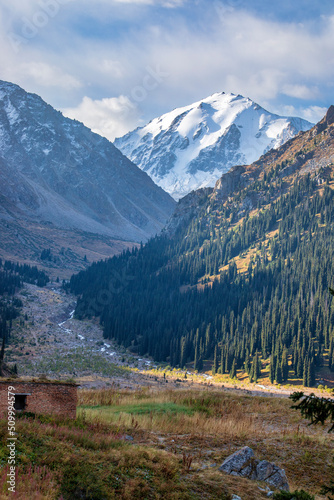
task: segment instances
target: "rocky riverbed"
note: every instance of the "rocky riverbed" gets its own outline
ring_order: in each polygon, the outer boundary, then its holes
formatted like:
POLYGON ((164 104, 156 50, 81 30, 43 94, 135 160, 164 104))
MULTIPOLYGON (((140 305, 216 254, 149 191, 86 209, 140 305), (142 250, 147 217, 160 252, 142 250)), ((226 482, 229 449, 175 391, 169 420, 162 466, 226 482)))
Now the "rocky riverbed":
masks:
POLYGON ((27 283, 17 296, 23 302, 22 316, 13 325, 11 340, 5 356, 8 362, 17 364, 19 376, 36 376, 45 375, 51 378, 73 378, 81 380, 85 386, 98 386, 110 383, 121 385, 142 385, 145 381, 137 375, 155 366, 151 359, 144 359, 134 355, 110 341, 103 338, 103 329, 97 320, 78 321, 74 317, 76 302, 75 297, 64 292, 59 283, 51 283, 43 289, 27 283))
POLYGON ((236 384, 228 380, 219 382, 206 373, 195 374, 190 367, 188 372, 178 371, 164 373, 161 367, 160 372, 152 359, 139 356, 103 337, 103 330, 97 318, 80 321, 74 318, 76 297, 65 293, 60 283, 52 282, 42 288, 26 283, 16 296, 24 303, 20 318, 14 321, 9 345, 6 349, 6 362, 17 365, 19 377, 44 376, 56 379, 74 379, 84 387, 103 387, 114 386, 122 388, 135 389, 142 387, 160 388, 164 386, 171 388, 205 387, 209 389, 223 388, 228 391, 240 391, 249 395, 287 397, 296 389, 258 384, 245 384, 239 380, 236 384))

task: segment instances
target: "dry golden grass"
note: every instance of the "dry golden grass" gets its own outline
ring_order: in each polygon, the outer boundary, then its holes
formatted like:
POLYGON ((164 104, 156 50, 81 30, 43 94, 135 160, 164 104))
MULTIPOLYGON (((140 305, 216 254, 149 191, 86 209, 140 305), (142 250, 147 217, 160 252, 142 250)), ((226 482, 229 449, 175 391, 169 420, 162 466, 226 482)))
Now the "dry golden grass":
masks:
POLYGON ((286 398, 245 396, 237 393, 228 393, 221 390, 166 390, 146 389, 137 392, 109 390, 79 390, 79 404, 83 406, 88 419, 96 419, 116 425, 142 445, 153 446, 169 451, 180 457, 191 458, 192 463, 187 478, 203 486, 203 482, 212 485, 210 496, 203 496, 203 498, 218 498, 214 492, 217 485, 226 485, 229 491, 240 495, 243 499, 261 498, 260 490, 250 481, 243 481, 220 473, 217 469, 226 457, 241 447, 247 445, 253 449, 257 457, 274 462, 285 469, 291 489, 304 489, 315 494, 332 473, 331 467, 333 455, 333 438, 321 427, 309 426, 291 406, 291 401, 286 398))

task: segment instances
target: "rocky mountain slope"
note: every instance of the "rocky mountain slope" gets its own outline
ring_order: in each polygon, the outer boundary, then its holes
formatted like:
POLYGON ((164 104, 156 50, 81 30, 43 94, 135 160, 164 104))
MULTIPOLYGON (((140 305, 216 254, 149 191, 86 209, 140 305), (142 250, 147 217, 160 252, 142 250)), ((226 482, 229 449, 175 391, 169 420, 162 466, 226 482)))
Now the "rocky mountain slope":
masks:
MULTIPOLYGON (((272 170, 277 169, 277 178, 272 180, 278 184, 281 180, 285 182, 285 190, 286 192, 295 180, 307 174, 316 174, 321 170, 321 180, 331 176, 334 169, 334 106, 330 106, 324 118, 310 130, 288 141, 277 150, 271 150, 249 166, 236 166, 218 180, 211 196, 211 200, 220 203, 226 201, 230 195, 237 190, 249 188, 248 192, 257 181, 265 179, 272 170)), ((268 193, 259 191, 255 197, 255 187, 252 191, 252 198, 248 195, 244 198, 240 207, 243 211, 255 208, 258 201, 267 197, 268 193)), ((280 197, 285 191, 277 190, 272 192, 274 199, 280 197)))
POLYGON ((270 149, 278 147, 301 131, 307 130, 313 125, 299 118, 283 117, 270 113, 248 98, 232 94, 216 93, 206 99, 173 111, 151 121, 148 125, 137 129, 116 140, 115 145, 129 158, 152 177, 155 182, 176 199, 180 198, 195 189, 209 186, 213 187, 218 178, 234 166, 253 162, 270 149))
POLYGON ((197 190, 183 198, 179 201, 173 214, 165 228, 166 233, 171 235, 175 233, 177 229, 193 217, 206 210, 210 219, 210 213, 221 209, 222 204, 235 205, 231 198, 240 190, 246 190, 238 207, 241 215, 257 208, 257 204, 266 199, 273 201, 288 191, 295 180, 299 177, 309 173, 313 175, 321 170, 321 178, 329 178, 334 170, 334 107, 332 104, 322 120, 309 130, 289 140, 277 149, 273 149, 263 155, 256 161, 248 165, 236 165, 218 179, 213 189, 197 190), (277 173, 277 178, 272 178, 272 185, 285 180, 285 190, 271 189, 270 193, 256 188, 256 183, 265 180, 273 168, 277 173))
POLYGON ((163 190, 156 186, 149 177, 126 158, 107 140, 93 133, 79 122, 68 119, 45 103, 39 96, 27 93, 18 86, 0 81, 0 189, 2 217, 25 216, 66 229, 76 229, 133 241, 144 240, 159 231, 173 210, 174 202, 163 190))
POLYGON ((81 269, 83 256, 88 253, 93 261, 115 253, 125 246, 119 240, 130 242, 144 241, 161 230, 174 208, 175 201, 151 180, 149 176, 133 164, 109 141, 93 133, 79 122, 66 118, 36 95, 28 93, 16 85, 0 81, 0 250, 2 258, 25 258, 35 263, 42 249, 51 247, 55 244, 55 252, 59 257, 59 267, 65 267, 70 262, 75 263, 74 269, 81 269))

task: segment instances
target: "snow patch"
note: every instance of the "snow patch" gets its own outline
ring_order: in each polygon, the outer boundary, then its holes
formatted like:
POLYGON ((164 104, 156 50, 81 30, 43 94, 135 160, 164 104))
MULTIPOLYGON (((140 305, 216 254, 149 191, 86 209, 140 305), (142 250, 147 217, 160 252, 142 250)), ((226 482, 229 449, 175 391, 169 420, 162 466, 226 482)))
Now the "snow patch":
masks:
POLYGON ((301 130, 308 130, 313 125, 301 119, 282 117, 268 112, 248 98, 232 94, 216 93, 203 100, 188 106, 176 109, 153 120, 145 126, 134 131, 115 141, 115 145, 136 164, 151 176, 155 183, 173 196, 176 200, 193 190, 205 187, 213 187, 218 179, 234 165, 245 163, 250 165, 271 148, 277 148, 301 130))

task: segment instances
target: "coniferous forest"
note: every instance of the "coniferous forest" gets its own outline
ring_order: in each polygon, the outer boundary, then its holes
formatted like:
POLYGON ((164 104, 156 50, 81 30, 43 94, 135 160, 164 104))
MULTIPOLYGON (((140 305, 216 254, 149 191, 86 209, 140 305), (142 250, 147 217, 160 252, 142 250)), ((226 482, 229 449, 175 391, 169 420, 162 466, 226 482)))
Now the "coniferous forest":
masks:
POLYGON ((30 266, 26 264, 21 265, 10 261, 3 261, 0 258, 0 339, 4 338, 7 343, 10 335, 12 320, 19 316, 22 301, 14 296, 16 291, 22 287, 23 282, 35 284, 39 286, 44 286, 48 283, 49 279, 47 275, 43 271, 39 271, 36 266, 30 266))
POLYGON ((314 386, 316 374, 325 361, 334 372, 334 346, 333 342, 334 302, 328 291, 334 280, 334 247, 333 243, 334 205, 334 193, 332 189, 332 170, 321 169, 303 176, 285 177, 281 174, 287 163, 283 162, 276 165, 247 187, 236 191, 223 203, 210 194, 191 220, 179 225, 175 232, 166 231, 143 246, 103 262, 95 263, 86 271, 72 277, 70 284, 71 291, 79 295, 76 317, 100 316, 105 338, 113 339, 141 355, 149 354, 157 361, 167 361, 172 367, 183 367, 192 362, 195 370, 212 367, 213 373, 228 373, 233 377, 240 368, 248 373, 251 381, 259 380, 263 361, 270 360, 269 379, 281 383, 292 377, 302 379, 305 386, 314 386))

